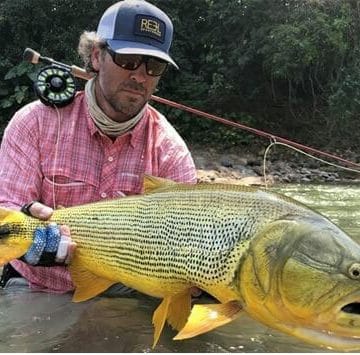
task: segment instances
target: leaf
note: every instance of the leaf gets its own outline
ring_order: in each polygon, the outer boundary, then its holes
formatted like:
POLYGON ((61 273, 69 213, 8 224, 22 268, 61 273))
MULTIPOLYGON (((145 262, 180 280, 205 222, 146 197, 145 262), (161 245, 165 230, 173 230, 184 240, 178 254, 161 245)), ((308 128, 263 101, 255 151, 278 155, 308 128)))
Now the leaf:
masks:
POLYGON ((14 67, 8 71, 4 77, 4 80, 7 80, 15 78, 17 75, 16 67, 14 67))
POLYGON ((25 74, 32 71, 33 66, 32 65, 32 64, 25 62, 21 62, 21 63, 15 66, 8 71, 5 75, 4 79, 6 80, 13 79, 13 78, 20 77, 25 74))
POLYGON ((25 97, 25 96, 23 92, 20 92, 14 95, 15 97, 16 102, 19 104, 21 104, 23 101, 25 97))
POLYGON ((12 106, 13 104, 11 100, 7 99, 2 99, 4 100, 0 100, 0 107, 4 108, 8 108, 12 106))
POLYGON ((17 76, 20 76, 30 71, 30 70, 32 66, 30 63, 25 62, 21 62, 18 66, 17 64, 17 76))

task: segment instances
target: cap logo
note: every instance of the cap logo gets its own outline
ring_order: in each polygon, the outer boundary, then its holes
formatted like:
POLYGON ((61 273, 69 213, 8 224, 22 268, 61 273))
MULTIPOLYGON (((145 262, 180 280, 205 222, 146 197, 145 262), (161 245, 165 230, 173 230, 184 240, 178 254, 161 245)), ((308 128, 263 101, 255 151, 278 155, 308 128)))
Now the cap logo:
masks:
POLYGON ((143 15, 137 15, 135 22, 135 29, 134 34, 142 36, 149 37, 164 43, 165 33, 165 27, 166 29, 165 23, 157 18, 151 16, 143 15))

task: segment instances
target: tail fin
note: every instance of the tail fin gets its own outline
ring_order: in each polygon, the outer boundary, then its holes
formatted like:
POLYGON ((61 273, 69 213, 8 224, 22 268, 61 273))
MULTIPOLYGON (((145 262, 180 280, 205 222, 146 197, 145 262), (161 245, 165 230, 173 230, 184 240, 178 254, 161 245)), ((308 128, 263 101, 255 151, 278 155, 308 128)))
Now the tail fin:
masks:
POLYGON ((24 231, 25 223, 26 216, 20 212, 3 208, 0 207, 0 266, 4 265, 4 264, 25 254, 31 243, 32 239, 31 233, 28 235, 24 235, 24 231))

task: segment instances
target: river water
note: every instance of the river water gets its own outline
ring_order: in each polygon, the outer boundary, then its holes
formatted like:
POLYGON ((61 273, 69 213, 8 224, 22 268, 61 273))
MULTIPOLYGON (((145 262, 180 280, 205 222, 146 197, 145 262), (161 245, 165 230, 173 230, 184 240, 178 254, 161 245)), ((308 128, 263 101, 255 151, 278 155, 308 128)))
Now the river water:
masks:
MULTIPOLYGON (((71 303, 71 295, 55 295, 14 291, 10 292, 0 291, 0 352, 152 352, 153 329, 151 323, 152 314, 159 301, 141 295, 131 298, 109 298, 99 297, 84 303, 71 303)), ((155 352, 326 352, 330 350, 308 345, 292 337, 282 334, 258 323, 243 315, 231 323, 209 333, 183 341, 173 341, 174 331, 166 326, 155 352)), ((360 242, 360 187, 344 185, 340 186, 318 185, 285 185, 274 190, 295 198, 327 216, 360 242)))

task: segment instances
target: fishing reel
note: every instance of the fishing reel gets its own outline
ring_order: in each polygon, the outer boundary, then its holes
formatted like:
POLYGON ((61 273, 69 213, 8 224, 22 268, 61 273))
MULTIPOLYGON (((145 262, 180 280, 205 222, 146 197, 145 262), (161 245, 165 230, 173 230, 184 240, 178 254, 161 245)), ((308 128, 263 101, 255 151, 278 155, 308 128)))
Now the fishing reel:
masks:
POLYGON ((85 80, 91 79, 92 75, 81 68, 74 65, 69 65, 56 61, 51 58, 42 56, 37 52, 30 48, 26 48, 23 55, 25 61, 35 64, 42 62, 49 65, 40 70, 34 83, 34 88, 37 95, 44 104, 58 107, 62 107, 71 103, 75 96, 76 88, 75 77, 81 78, 85 80))
POLYGON ((46 105, 61 107, 68 105, 74 99, 76 91, 76 86, 74 77, 68 69, 58 65, 52 64, 41 69, 38 74, 34 86, 35 92, 41 101, 46 105))

